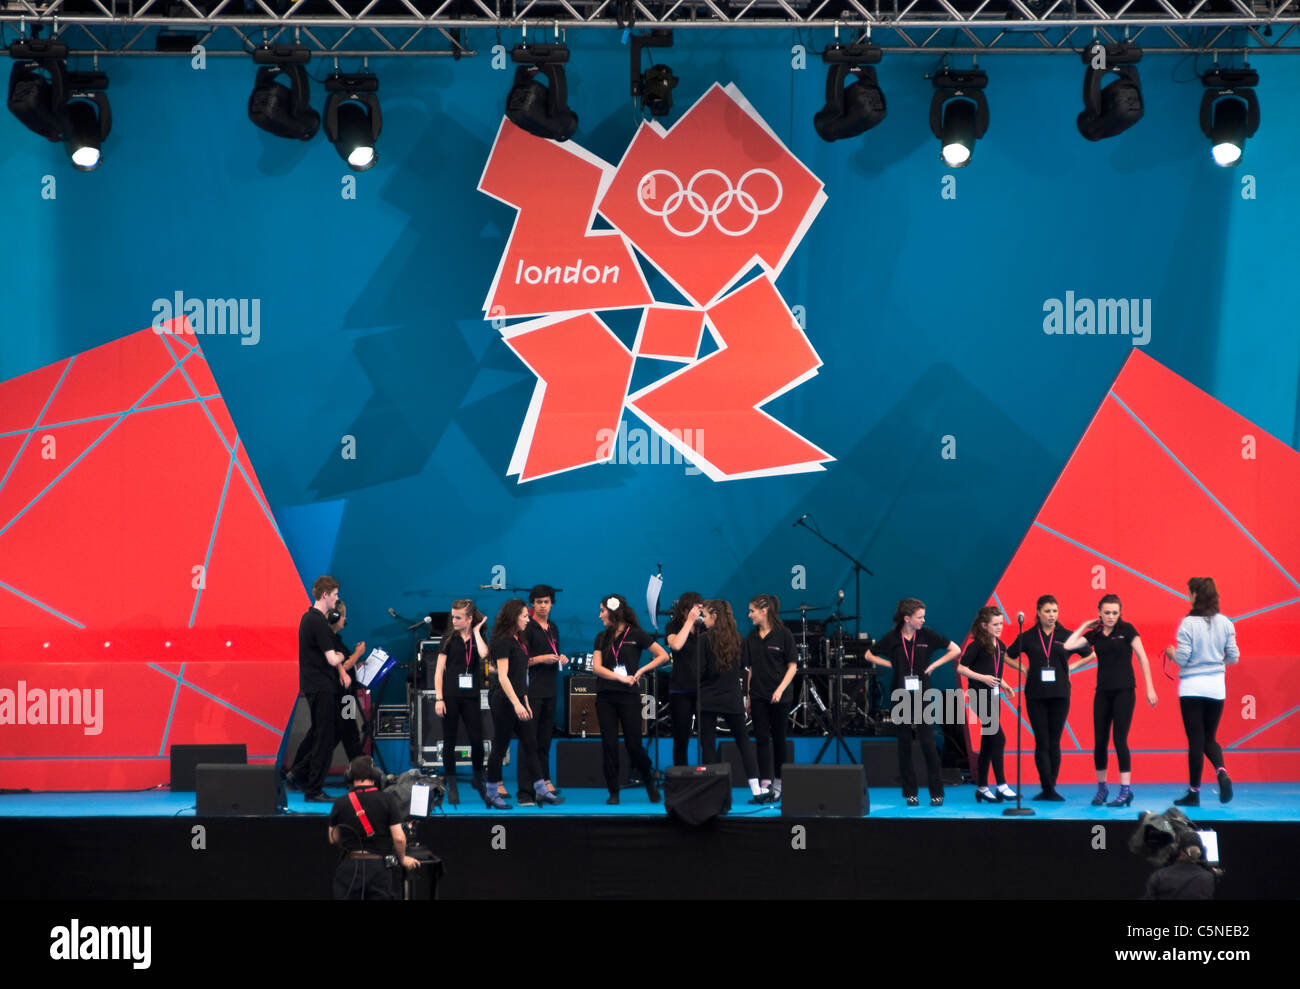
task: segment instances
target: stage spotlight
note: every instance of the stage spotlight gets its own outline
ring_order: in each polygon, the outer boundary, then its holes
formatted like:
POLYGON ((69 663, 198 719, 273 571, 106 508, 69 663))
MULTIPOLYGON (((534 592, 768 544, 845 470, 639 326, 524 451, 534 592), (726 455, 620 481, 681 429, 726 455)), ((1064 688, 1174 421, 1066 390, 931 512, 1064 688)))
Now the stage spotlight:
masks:
POLYGON ((372 167, 377 160, 375 144, 382 128, 382 116, 377 92, 379 87, 377 76, 371 74, 345 75, 336 72, 326 79, 325 86, 328 94, 324 117, 325 134, 353 171, 363 171, 372 167))
POLYGON ((1254 69, 1216 69, 1208 72, 1201 78, 1206 88, 1200 110, 1201 128, 1212 144, 1212 158, 1220 167, 1232 167, 1239 163, 1243 153, 1245 141, 1256 133, 1260 120, 1259 104, 1254 89, 1260 79, 1254 69))
POLYGON ((638 105, 650 111, 653 117, 667 116, 672 107, 672 91, 680 82, 667 64, 654 64, 642 74, 640 70, 642 49, 649 47, 672 47, 674 34, 671 30, 655 29, 648 34, 632 35, 630 48, 631 92, 638 105))
POLYGON ((15 62, 11 71, 8 101, 9 110, 29 129, 51 141, 63 141, 74 167, 83 171, 93 170, 100 164, 102 144, 111 130, 111 111, 106 93, 109 83, 105 74, 97 72, 68 72, 64 60, 68 49, 60 43, 29 39, 12 43, 10 54, 23 59, 15 62), (35 58, 22 57, 33 53, 35 58))
POLYGON ((1116 136, 1129 128, 1142 118, 1144 110, 1139 77, 1136 64, 1142 57, 1141 49, 1124 44, 1107 46, 1095 42, 1082 53, 1082 59, 1089 67, 1086 71, 1083 87, 1084 111, 1078 115, 1077 126, 1082 136, 1093 142, 1116 136), (1119 76, 1102 89, 1101 80, 1109 72, 1119 76))
MULTIPOLYGON (((65 107, 64 144, 74 167, 82 171, 91 171, 98 167, 102 158, 102 145, 111 130, 112 116, 105 90, 108 84, 107 78, 98 73, 87 73, 75 90, 70 94, 65 107)), ((69 78, 75 82, 80 74, 71 74, 69 78)))
POLYGON ((567 105, 567 88, 563 64, 570 58, 567 46, 560 44, 526 46, 521 44, 512 49, 512 60, 518 64, 513 85, 507 99, 506 114, 510 121, 535 136, 556 141, 567 141, 577 131, 578 117, 567 105), (539 75, 548 80, 545 86, 536 80, 539 75))
POLYGON ((945 69, 933 77, 934 90, 930 111, 930 124, 932 132, 941 142, 941 157, 950 168, 964 167, 970 162, 976 141, 985 135, 989 120, 988 105, 983 91, 987 83, 987 74, 979 70, 955 71, 945 69))
POLYGON ((254 86, 248 101, 248 117, 258 127, 280 137, 310 141, 320 127, 320 115, 310 106, 308 78, 305 65, 310 61, 310 53, 305 47, 284 45, 269 46, 263 45, 252 52, 254 62, 259 65, 254 86), (288 86, 276 80, 279 75, 287 76, 288 86))
POLYGON ((880 61, 882 51, 877 45, 861 44, 846 46, 835 44, 823 51, 823 61, 829 65, 826 86, 826 105, 814 115, 814 127, 819 136, 827 142, 855 137, 878 125, 886 117, 886 102, 872 65, 880 61), (846 87, 845 83, 851 75, 856 80, 846 87))

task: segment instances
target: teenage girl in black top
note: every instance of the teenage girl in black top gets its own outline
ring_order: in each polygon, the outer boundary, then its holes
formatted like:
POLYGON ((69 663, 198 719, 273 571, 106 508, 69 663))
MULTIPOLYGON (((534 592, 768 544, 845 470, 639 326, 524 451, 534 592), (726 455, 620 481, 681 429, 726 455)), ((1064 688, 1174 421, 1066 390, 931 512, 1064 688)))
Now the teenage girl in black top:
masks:
POLYGON ((899 601, 894 618, 894 628, 866 651, 866 659, 877 665, 892 669, 894 676, 893 694, 895 701, 894 708, 904 715, 896 721, 899 767, 907 806, 918 806, 917 786, 911 755, 911 746, 914 734, 920 740, 927 767, 931 806, 941 806, 944 798, 941 768, 931 726, 916 716, 922 709, 921 698, 929 683, 929 675, 936 669, 960 655, 960 647, 943 636, 925 628, 925 604, 917 599, 909 598, 899 601), (932 657, 941 649, 945 650, 937 660, 932 657))
POLYGON ((496 788, 502 779, 502 764, 512 736, 517 737, 517 798, 520 806, 555 804, 562 803, 562 798, 547 790, 537 759, 534 721, 527 694, 528 678, 528 656, 523 637, 529 618, 524 601, 512 598, 503 606, 496 619, 490 646, 493 668, 492 688, 490 698, 494 729, 493 745, 488 762, 488 781, 485 800, 489 808, 509 809, 496 788))
POLYGON ((699 703, 701 711, 700 732, 701 763, 708 764, 718 761, 715 746, 717 720, 720 716, 727 724, 739 749, 753 803, 766 803, 773 799, 770 790, 760 786, 758 765, 745 723, 743 679, 744 672, 741 662, 741 640, 728 601, 714 600, 706 603, 704 614, 710 648, 705 651, 701 673, 699 703))
POLYGON ((610 594, 602 598, 599 617, 605 628, 596 638, 593 653, 593 670, 598 678, 596 710, 601 733, 604 774, 609 794, 606 804, 615 805, 620 802, 618 741, 619 727, 621 723, 625 746, 632 765, 640 774, 651 802, 659 802, 661 797, 654 778, 651 760, 642 745, 642 719, 640 677, 669 661, 668 653, 641 628, 634 612, 620 594, 610 594), (652 660, 642 666, 643 654, 648 651, 652 660))
POLYGON ((797 670, 797 654, 793 634, 779 619, 779 602, 775 595, 761 594, 750 600, 748 614, 755 627, 745 639, 742 652, 743 664, 749 672, 748 694, 755 735, 761 788, 771 788, 774 801, 780 798, 787 723, 793 699, 792 682, 797 670))
POLYGON ((705 640, 703 620, 704 603, 700 593, 689 591, 682 594, 675 603, 666 629, 666 642, 672 653, 672 668, 669 686, 669 698, 673 737, 673 766, 689 765, 689 745, 692 721, 696 712, 698 671, 702 651, 709 646, 705 640))
POLYGON ((1005 735, 1001 726, 1001 691, 1010 687, 1002 678, 1006 649, 1000 639, 1005 619, 999 607, 987 606, 980 609, 971 626, 970 639, 957 666, 958 673, 967 677, 972 705, 981 723, 981 735, 977 769, 976 801, 1000 802, 1004 799, 1015 799, 1017 794, 1006 782, 1004 767, 1005 735), (997 783, 996 793, 988 787, 988 775, 991 764, 997 783))
POLYGON ((535 585, 530 592, 532 618, 525 630, 525 641, 529 655, 529 704, 535 715, 538 761, 548 792, 558 792, 552 783, 549 771, 550 744, 553 732, 559 670, 568 662, 568 657, 560 653, 560 636, 558 628, 549 619, 556 591, 548 585, 535 585))
POLYGON ((448 803, 458 805, 455 750, 459 723, 463 723, 470 743, 474 789, 482 794, 484 755, 480 692, 484 684, 483 664, 490 652, 481 632, 487 620, 476 608, 472 599, 461 599, 452 602, 449 623, 440 644, 435 668, 434 685, 437 699, 434 712, 443 719, 443 764, 448 803))
POLYGON ((1097 655, 1097 680, 1094 698, 1094 761, 1097 773, 1098 789, 1092 801, 1093 806, 1127 807, 1132 802, 1130 753, 1127 738, 1134 712, 1136 686, 1132 663, 1133 654, 1137 654, 1145 682, 1147 702, 1154 708, 1158 700, 1151 677, 1149 663, 1136 628, 1121 619, 1121 603, 1118 595, 1108 594, 1099 600, 1099 619, 1084 624, 1067 639, 1065 648, 1072 651, 1090 643, 1097 655), (1116 799, 1107 804, 1108 790, 1107 784, 1108 742, 1112 725, 1121 786, 1116 799))

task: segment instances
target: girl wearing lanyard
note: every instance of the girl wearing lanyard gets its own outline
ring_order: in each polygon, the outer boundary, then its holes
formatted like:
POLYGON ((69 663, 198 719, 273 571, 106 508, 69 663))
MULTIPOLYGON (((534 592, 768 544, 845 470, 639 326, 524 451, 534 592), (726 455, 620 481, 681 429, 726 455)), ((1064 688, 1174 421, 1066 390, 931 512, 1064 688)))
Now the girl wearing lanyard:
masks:
POLYGON ((538 761, 549 792, 558 793, 550 779, 550 745, 554 727, 558 672, 569 660, 559 650, 559 631, 549 617, 555 595, 554 589, 548 585, 536 585, 531 590, 532 619, 525 630, 525 640, 529 655, 529 703, 535 715, 538 761))
POLYGON ((1130 753, 1127 740, 1135 708, 1136 683, 1131 658, 1137 653, 1145 682, 1147 702, 1154 708, 1158 699, 1151 678, 1148 660, 1136 628, 1121 619, 1121 603, 1118 595, 1108 594, 1099 600, 1099 619, 1086 623, 1068 637, 1065 644, 1066 651, 1076 651, 1086 643, 1091 644, 1097 655, 1097 680, 1093 711, 1094 733, 1094 762, 1097 772, 1098 790, 1092 801, 1093 806, 1127 807, 1132 802, 1130 753), (1107 804, 1108 790, 1107 782, 1108 742, 1112 726, 1119 770, 1120 790, 1115 800, 1107 804))
POLYGON ((1023 675, 1026 708, 1035 742, 1035 762, 1042 790, 1031 799, 1045 801, 1064 801, 1055 788, 1061 759, 1060 741, 1070 707, 1069 673, 1096 657, 1091 653, 1071 661, 1064 645, 1072 631, 1058 623, 1059 606, 1053 595, 1044 595, 1037 599, 1035 626, 1021 633, 1006 651, 1006 664, 1023 675), (1022 654, 1027 658, 1025 664, 1016 661, 1022 654))
POLYGON ((452 602, 449 626, 443 635, 437 656, 434 683, 436 698, 435 712, 443 721, 443 764, 448 803, 458 805, 455 750, 459 723, 463 722, 470 745, 475 790, 483 793, 483 766, 484 754, 480 692, 483 685, 483 662, 490 653, 481 633, 487 617, 478 612, 472 599, 463 599, 452 602))
POLYGON ((743 688, 741 658, 742 644, 729 603, 721 600, 706 602, 704 615, 710 649, 704 651, 699 698, 701 714, 699 739, 702 765, 717 762, 715 743, 717 719, 722 716, 732 734, 740 753, 753 803, 767 803, 774 799, 770 790, 760 786, 758 766, 753 746, 748 737, 745 721, 745 700, 743 688))
POLYGON ((563 799, 548 791, 538 765, 533 715, 528 703, 528 656, 523 637, 529 618, 525 602, 512 598, 503 605, 494 626, 491 644, 493 679, 490 703, 494 728, 493 744, 488 763, 488 783, 484 797, 488 808, 505 809, 509 808, 498 792, 498 785, 502 779, 502 764, 512 736, 518 739, 517 754, 517 799, 520 806, 559 804, 563 799))
POLYGON ((919 738, 927 765, 928 783, 932 806, 941 806, 944 800, 941 767, 931 728, 919 715, 922 711, 922 696, 929 683, 929 673, 960 655, 960 646, 925 627, 925 605, 921 600, 909 598, 899 601, 894 618, 894 628, 865 652, 867 661, 894 670, 894 710, 901 714, 895 724, 898 743, 899 770, 907 806, 918 806, 917 785, 911 757, 911 747, 914 735, 919 738), (934 651, 946 647, 944 654, 936 660, 932 658, 934 651))
POLYGON ((669 687, 670 697, 670 711, 673 735, 673 766, 689 765, 689 745, 692 722, 696 709, 700 655, 705 647, 703 619, 704 603, 700 594, 692 591, 683 593, 675 603, 666 629, 667 633, 666 642, 672 653, 672 668, 669 687))
POLYGON ((1199 794, 1204 758, 1208 754, 1217 774, 1220 802, 1227 803, 1233 796, 1232 784, 1225 768, 1223 754, 1215 736, 1226 698, 1226 667, 1240 660, 1233 623, 1219 612, 1219 596, 1213 578, 1190 578, 1188 583, 1191 611, 1180 623, 1177 634, 1177 646, 1166 647, 1165 656, 1179 665, 1179 703, 1188 743, 1189 790, 1184 797, 1173 802, 1180 806, 1199 806, 1199 794))
POLYGON ((642 775, 650 801, 657 803, 662 798, 655 783, 651 761, 642 744, 642 710, 639 677, 670 660, 666 651, 641 629, 635 614, 621 595, 611 594, 602 598, 599 615, 605 630, 596 637, 593 653, 593 670, 598 678, 596 708, 601 735, 604 773, 609 794, 606 804, 615 805, 620 802, 618 736, 621 724, 626 749, 632 765, 642 775), (653 660, 641 666, 642 655, 648 649, 653 660))
POLYGON ((797 654, 793 634, 779 619, 779 602, 775 595, 760 594, 749 602, 748 615, 754 627, 743 643, 742 658, 749 677, 749 704, 753 719, 761 788, 771 787, 774 802, 780 798, 787 722, 793 698, 792 682, 797 670, 797 654))
POLYGON ((981 737, 977 768, 976 802, 1000 802, 1004 799, 1015 799, 1017 794, 1006 782, 1004 767, 1005 736, 1000 723, 1001 690, 1009 688, 1002 677, 1006 649, 1000 639, 1005 619, 999 607, 987 606, 980 609, 971 625, 970 640, 957 666, 958 673, 967 677, 969 689, 975 692, 974 707, 981 724, 981 737), (996 793, 987 786, 990 764, 998 784, 996 793))

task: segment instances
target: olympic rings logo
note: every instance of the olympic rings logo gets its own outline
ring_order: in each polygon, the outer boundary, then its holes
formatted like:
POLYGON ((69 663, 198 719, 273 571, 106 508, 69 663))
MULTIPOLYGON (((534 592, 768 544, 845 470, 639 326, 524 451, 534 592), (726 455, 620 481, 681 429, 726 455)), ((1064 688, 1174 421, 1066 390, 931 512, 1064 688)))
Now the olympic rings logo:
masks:
POLYGON ((755 168, 744 173, 734 187, 728 176, 716 169, 704 169, 697 172, 684 187, 675 173, 662 169, 654 169, 644 174, 638 183, 637 199, 643 209, 651 215, 662 217, 665 227, 677 237, 691 237, 701 233, 711 220, 718 232, 731 237, 741 237, 753 230, 760 217, 775 211, 783 200, 783 186, 777 175, 765 168, 755 168), (760 209, 756 197, 745 190, 746 181, 764 175, 775 184, 776 194, 770 205, 760 209), (662 209, 655 209, 646 203, 647 195, 654 196, 655 177, 661 175, 672 179, 676 189, 664 200, 662 209), (749 215, 749 222, 741 229, 731 229, 723 225, 719 217, 733 205, 737 205, 749 215), (725 184, 725 190, 717 195, 711 204, 695 187, 705 176, 716 176, 725 184), (700 218, 694 228, 684 229, 675 226, 672 218, 685 204, 700 218))

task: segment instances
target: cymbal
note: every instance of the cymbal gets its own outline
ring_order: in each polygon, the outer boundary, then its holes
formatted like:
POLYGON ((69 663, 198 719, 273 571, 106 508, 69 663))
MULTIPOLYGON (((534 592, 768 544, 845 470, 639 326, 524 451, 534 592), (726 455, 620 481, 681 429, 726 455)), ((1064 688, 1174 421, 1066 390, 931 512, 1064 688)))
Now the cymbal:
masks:
POLYGON ((800 603, 800 605, 793 609, 784 610, 778 613, 782 615, 793 615, 805 612, 826 611, 830 610, 829 606, 814 606, 800 603))
POLYGON ((836 616, 832 615, 826 620, 831 623, 844 622, 856 620, 861 616, 855 615, 836 616))

